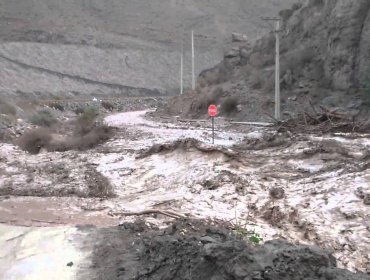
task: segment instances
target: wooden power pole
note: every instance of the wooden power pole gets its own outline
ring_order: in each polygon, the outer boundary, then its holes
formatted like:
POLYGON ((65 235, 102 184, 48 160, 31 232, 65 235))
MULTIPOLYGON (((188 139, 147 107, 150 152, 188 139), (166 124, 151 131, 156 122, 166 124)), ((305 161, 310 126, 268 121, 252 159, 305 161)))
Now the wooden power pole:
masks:
POLYGON ((280 87, 280 41, 279 43, 280 24, 281 18, 277 17, 262 17, 263 20, 268 21, 275 21, 276 23, 275 32, 276 38, 275 63, 275 117, 277 120, 281 120, 281 108, 280 87))

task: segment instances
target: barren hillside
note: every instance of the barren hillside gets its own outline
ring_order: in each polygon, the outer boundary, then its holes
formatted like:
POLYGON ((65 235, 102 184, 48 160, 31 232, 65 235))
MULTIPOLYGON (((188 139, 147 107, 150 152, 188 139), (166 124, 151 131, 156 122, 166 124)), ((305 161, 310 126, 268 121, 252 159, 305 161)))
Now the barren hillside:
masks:
POLYGON ((208 1, 204 0, 130 1, 109 0, 105 1, 90 1, 23 0, 19 1, 3 0, 0 4, 0 91, 4 94, 34 94, 39 96, 69 94, 75 95, 88 93, 101 94, 129 94, 136 95, 161 92, 170 92, 178 88, 180 46, 182 37, 185 42, 186 61, 185 65, 186 85, 190 83, 190 61, 189 57, 190 41, 190 30, 194 28, 196 36, 197 72, 214 65, 221 59, 226 40, 232 32, 245 33, 252 38, 266 31, 266 25, 258 18, 263 15, 276 15, 279 10, 290 6, 295 0, 288 0, 208 1))

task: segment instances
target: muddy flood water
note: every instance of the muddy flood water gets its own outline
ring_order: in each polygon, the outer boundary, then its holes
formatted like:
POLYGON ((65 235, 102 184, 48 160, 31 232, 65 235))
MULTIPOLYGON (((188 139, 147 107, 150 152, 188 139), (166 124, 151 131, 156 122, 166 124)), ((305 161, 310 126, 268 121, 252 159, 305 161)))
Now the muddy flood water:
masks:
POLYGON ((144 111, 113 114, 105 118, 105 124, 118 128, 114 138, 96 148, 85 151, 47 152, 31 155, 12 144, 0 143, 0 279, 262 279, 370 279, 370 135, 337 134, 325 135, 276 133, 273 128, 250 127, 242 130, 234 129, 222 120, 217 123, 215 145, 211 144, 210 122, 155 121, 146 116, 144 111))

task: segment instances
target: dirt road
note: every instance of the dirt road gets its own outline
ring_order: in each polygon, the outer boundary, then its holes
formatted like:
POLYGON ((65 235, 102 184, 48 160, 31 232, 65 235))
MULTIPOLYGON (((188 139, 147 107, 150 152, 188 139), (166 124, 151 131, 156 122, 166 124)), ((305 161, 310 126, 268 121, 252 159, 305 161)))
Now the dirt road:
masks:
MULTIPOLYGON (((248 232, 257 232, 265 241, 282 238, 293 243, 316 245, 333 251, 339 266, 354 271, 370 272, 370 210, 369 205, 370 183, 369 158, 370 137, 365 135, 280 135, 275 132, 254 128, 242 133, 232 129, 224 121, 217 122, 216 145, 210 145, 211 132, 208 123, 194 123, 190 124, 177 122, 160 123, 144 118, 145 111, 111 115, 104 119, 106 123, 119 129, 114 139, 92 150, 84 152, 71 151, 58 153, 43 152, 37 155, 30 155, 10 144, 0 144, 0 223, 15 226, 43 226, 46 232, 57 226, 58 235, 68 239, 59 226, 70 228, 77 224, 93 224, 97 226, 112 226, 134 221, 137 216, 126 216, 121 213, 145 211, 153 208, 177 213, 195 219, 211 219, 248 232), (109 185, 101 178, 109 178, 109 185), (107 190, 111 195, 107 199, 107 190)), ((149 227, 165 228, 174 219, 160 214, 142 216, 149 227)), ((11 272, 20 260, 31 258, 35 252, 26 249, 21 258, 1 259, 0 266, 9 268, 11 272)), ((0 241, 5 246, 14 235, 0 241)), ((8 232, 18 231, 17 227, 6 228, 8 232)), ((15 247, 7 247, 6 255, 15 247)), ((141 279, 165 279, 161 278, 136 278, 141 279)), ((38 246, 32 241, 29 246, 38 246)), ((38 279, 34 278, 13 278, 18 279, 38 279)))

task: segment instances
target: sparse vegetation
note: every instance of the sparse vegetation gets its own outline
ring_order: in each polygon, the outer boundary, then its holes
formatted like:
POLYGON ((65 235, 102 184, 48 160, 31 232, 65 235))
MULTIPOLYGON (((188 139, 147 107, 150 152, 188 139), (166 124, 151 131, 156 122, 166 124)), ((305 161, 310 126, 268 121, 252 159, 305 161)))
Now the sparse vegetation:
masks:
POLYGON ((0 100, 0 114, 8 115, 11 116, 15 116, 17 113, 17 111, 15 107, 7 102, 1 99, 0 100))
POLYGON ((78 106, 74 108, 73 111, 76 115, 79 115, 83 113, 85 109, 86 108, 82 106, 78 106))
POLYGON ((89 107, 84 109, 82 114, 78 117, 76 124, 77 133, 81 135, 84 135, 90 132, 92 129, 96 119, 98 117, 99 113, 97 109, 93 107, 89 107))
MULTIPOLYGON (((236 238, 245 239, 243 240, 247 239, 251 242, 256 245, 259 245, 263 240, 262 236, 253 229, 254 230, 248 230, 247 225, 249 224, 247 223, 242 224, 238 219, 236 214, 235 212, 235 217, 234 222, 231 222, 232 228, 232 232, 236 238)), ((250 224, 248 225, 252 226, 256 225, 250 224)))
POLYGON ((49 129, 44 128, 41 128, 37 129, 31 130, 27 132, 20 137, 17 142, 18 146, 23 150, 28 152, 31 154, 37 154, 39 153, 41 148, 48 146, 51 140, 51 133, 49 129))
POLYGON ((45 127, 49 127, 58 122, 57 121, 57 120, 52 113, 48 110, 44 109, 44 110, 39 111, 32 115, 29 120, 33 125, 41 126, 45 127))
POLYGON ((48 106, 51 108, 56 109, 54 110, 58 110, 62 112, 65 110, 65 109, 62 103, 56 101, 52 103, 48 106))
POLYGON ((90 131, 86 131, 84 135, 81 135, 77 133, 73 135, 62 140, 56 140, 52 138, 53 130, 46 128, 41 128, 30 130, 20 137, 17 141, 18 146, 23 150, 28 152, 31 154, 38 154, 43 147, 50 152, 54 152, 56 151, 61 152, 69 150, 87 150, 92 148, 108 140, 113 136, 114 132, 113 128, 103 125, 90 127, 90 131))
POLYGON ((102 101, 101 104, 101 106, 105 109, 109 111, 113 111, 115 109, 115 105, 112 103, 108 101, 102 101))

